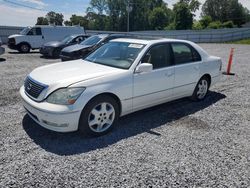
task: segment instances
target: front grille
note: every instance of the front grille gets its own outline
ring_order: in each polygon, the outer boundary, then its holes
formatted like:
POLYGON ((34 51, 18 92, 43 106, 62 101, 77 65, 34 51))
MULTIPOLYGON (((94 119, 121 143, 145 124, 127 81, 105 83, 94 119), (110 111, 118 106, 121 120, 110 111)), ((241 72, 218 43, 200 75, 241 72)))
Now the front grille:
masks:
POLYGON ((35 81, 29 77, 27 77, 24 84, 25 90, 27 94, 34 98, 38 98, 41 93, 47 86, 42 84, 35 81))
POLYGON ((14 44, 15 46, 15 38, 9 38, 8 40, 8 44, 14 44))

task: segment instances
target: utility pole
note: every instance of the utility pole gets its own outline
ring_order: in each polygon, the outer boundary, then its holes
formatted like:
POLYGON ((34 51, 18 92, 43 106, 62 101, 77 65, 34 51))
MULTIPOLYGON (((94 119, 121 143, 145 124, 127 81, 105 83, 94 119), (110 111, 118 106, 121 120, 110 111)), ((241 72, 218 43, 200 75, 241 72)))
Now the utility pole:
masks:
POLYGON ((130 5, 130 0, 128 0, 126 10, 127 8, 127 32, 131 31, 130 30, 130 12, 132 11, 132 7, 130 6, 131 4, 130 5))

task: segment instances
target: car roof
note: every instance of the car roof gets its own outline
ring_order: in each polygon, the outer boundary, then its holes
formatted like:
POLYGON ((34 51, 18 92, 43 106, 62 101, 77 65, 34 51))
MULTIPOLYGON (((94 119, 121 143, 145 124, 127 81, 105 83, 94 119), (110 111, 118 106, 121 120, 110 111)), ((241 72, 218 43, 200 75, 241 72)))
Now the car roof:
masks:
POLYGON ((82 36, 91 36, 87 34, 73 34, 69 36, 75 37, 82 36))
POLYGON ((190 41, 182 40, 173 39, 163 38, 159 38, 145 39, 141 38, 141 40, 139 37, 139 39, 131 37, 132 38, 126 37, 128 38, 120 38, 112 40, 113 41, 118 42, 122 42, 135 43, 142 44, 146 45, 151 44, 163 42, 180 42, 191 43, 190 41))

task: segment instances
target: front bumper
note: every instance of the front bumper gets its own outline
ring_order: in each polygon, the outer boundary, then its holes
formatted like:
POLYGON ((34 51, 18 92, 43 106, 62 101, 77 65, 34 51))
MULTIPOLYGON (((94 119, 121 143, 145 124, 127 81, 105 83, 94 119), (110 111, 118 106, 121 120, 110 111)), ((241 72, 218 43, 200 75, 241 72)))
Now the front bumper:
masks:
POLYGON ((18 45, 17 45, 13 43, 8 43, 8 47, 11 49, 16 50, 18 50, 18 45))
POLYGON ((4 54, 5 52, 5 48, 1 47, 0 48, 0 55, 4 54))
POLYGON ((45 56, 53 56, 53 50, 55 49, 46 47, 41 47, 39 50, 40 53, 45 56))
POLYGON ((43 127, 50 130, 58 132, 71 132, 76 131, 78 130, 78 126, 81 113, 81 111, 75 111, 72 106, 57 105, 44 102, 36 102, 31 99, 25 94, 24 87, 21 87, 20 92, 21 96, 23 100, 23 105, 27 112, 30 117, 37 123, 43 127))

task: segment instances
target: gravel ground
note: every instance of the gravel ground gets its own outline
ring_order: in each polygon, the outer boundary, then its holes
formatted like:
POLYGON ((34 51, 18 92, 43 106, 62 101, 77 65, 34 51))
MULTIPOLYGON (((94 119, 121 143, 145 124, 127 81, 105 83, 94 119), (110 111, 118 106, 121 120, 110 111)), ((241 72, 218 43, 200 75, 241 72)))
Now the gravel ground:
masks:
MULTIPOLYGON (((32 121, 26 114, 22 107, 18 91, 26 75, 36 67, 58 61, 59 60, 49 60, 40 58, 40 54, 36 52, 26 55, 9 51, 0 57, 0 174, 0 187, 145 187, 250 187, 250 62, 250 46, 222 44, 200 44, 211 54, 222 57, 223 61, 227 61, 229 53, 231 47, 235 47, 235 57, 233 67, 234 76, 223 76, 223 81, 213 87, 205 101, 197 103, 184 99, 162 105, 132 114, 122 118, 113 132, 100 138, 85 138, 77 133, 62 134, 49 131, 42 128, 32 121)), ((226 70, 226 62, 222 67, 226 70)))

